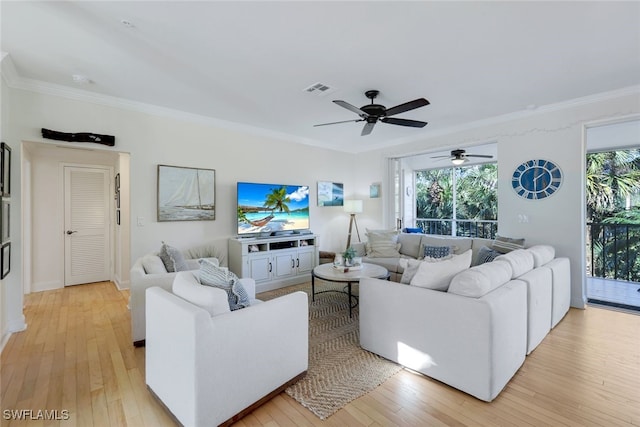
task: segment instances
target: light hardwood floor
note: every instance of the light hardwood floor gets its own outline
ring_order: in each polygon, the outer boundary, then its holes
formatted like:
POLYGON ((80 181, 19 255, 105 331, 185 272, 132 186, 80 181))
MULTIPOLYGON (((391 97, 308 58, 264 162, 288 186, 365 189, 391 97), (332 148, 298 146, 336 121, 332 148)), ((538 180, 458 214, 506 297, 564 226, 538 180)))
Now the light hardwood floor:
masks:
MULTIPOLYGON (((640 426, 640 316, 596 308, 583 310, 573 309, 530 356, 499 397, 491 403, 482 402, 441 383, 405 370, 398 373, 374 391, 354 401, 324 422, 285 394, 281 394, 236 424, 240 426, 430 426, 499 425, 640 426)), ((144 348, 135 349, 131 346, 127 291, 118 291, 113 283, 105 282, 31 294, 25 297, 25 313, 29 329, 12 335, 1 356, 1 426, 175 426, 175 422, 146 389, 144 378, 144 348), (7 410, 32 410, 31 417, 37 418, 38 410, 56 410, 59 418, 69 413, 68 420, 6 420, 7 410)))

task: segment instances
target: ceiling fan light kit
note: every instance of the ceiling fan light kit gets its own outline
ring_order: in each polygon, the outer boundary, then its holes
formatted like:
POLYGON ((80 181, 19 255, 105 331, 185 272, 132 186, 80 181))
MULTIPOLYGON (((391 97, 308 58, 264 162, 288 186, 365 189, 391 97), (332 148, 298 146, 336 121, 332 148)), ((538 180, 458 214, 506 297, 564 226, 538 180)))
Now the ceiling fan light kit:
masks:
POLYGON ((466 154, 466 151, 462 149, 457 149, 451 151, 450 155, 438 156, 434 156, 430 158, 434 159, 445 158, 449 158, 452 164, 458 166, 469 161, 469 157, 482 158, 493 158, 493 155, 471 154, 466 154))
POLYGON ((363 106, 359 108, 343 100, 333 100, 334 103, 357 114, 361 118, 357 119, 319 124, 314 125, 315 127, 329 125, 351 122, 359 122, 366 121, 361 133, 361 137, 370 134, 378 120, 384 123, 410 127, 421 128, 427 125, 427 122, 389 117, 401 113, 425 106, 430 104, 428 100, 420 98, 392 107, 388 109, 384 106, 380 104, 375 104, 374 100, 379 94, 379 90, 369 90, 365 92, 365 96, 371 100, 370 104, 363 106))

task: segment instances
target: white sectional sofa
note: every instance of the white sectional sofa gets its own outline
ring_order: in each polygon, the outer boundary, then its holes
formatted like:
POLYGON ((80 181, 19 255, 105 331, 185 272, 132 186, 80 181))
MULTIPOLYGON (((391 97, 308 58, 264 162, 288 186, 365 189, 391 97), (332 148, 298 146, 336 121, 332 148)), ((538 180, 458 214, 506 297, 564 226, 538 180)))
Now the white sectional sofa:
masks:
MULTIPOLYGON (((497 257, 493 262, 471 267, 454 275, 445 291, 436 290, 376 279, 362 279, 360 283, 360 340, 363 348, 441 381, 485 401, 491 401, 497 396, 524 361, 568 311, 570 298, 569 258, 555 258, 555 250, 549 245, 537 245, 527 249, 519 249, 497 257)), ((479 246, 492 242, 485 239, 446 238, 415 234, 411 239, 414 245, 404 250, 413 251, 416 239, 424 239, 432 244, 434 240, 453 245, 465 251, 476 247, 473 259, 476 263, 479 246)), ((382 263, 396 268, 396 280, 402 276, 403 267, 387 257, 382 263)), ((368 258, 366 262, 376 262, 377 258, 368 258)), ((398 258, 410 256, 405 253, 398 258)))
MULTIPOLYGON (((145 343, 145 290, 153 286, 158 286, 166 290, 170 290, 177 272, 168 272, 156 251, 137 259, 130 270, 130 278, 131 282, 129 304, 131 319, 131 330, 133 345, 142 347, 145 343)), ((211 259, 216 258, 221 266, 227 266, 227 254, 221 248, 226 248, 226 240, 222 241, 215 241, 185 250, 183 254, 189 270, 196 270, 200 268, 198 260, 204 258, 211 259)))
MULTIPOLYGON (((305 292, 297 292, 251 306, 230 312, 226 292, 221 289, 200 285, 194 272, 183 271, 176 274, 173 292, 155 286, 146 290, 146 384, 179 421, 182 425, 191 427, 229 425, 282 390, 303 375, 308 368, 308 298, 305 292)), ((254 287, 245 289, 252 300, 256 296, 254 287)))

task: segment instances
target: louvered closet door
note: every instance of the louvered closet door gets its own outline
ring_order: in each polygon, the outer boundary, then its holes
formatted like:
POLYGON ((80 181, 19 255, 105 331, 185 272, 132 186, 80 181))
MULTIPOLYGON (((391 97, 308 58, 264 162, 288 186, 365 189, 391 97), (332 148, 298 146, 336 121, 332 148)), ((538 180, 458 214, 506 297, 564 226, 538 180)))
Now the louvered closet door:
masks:
POLYGON ((65 167, 65 286, 93 282, 110 280, 109 222, 109 190, 110 178, 109 171, 104 169, 73 167, 65 167))

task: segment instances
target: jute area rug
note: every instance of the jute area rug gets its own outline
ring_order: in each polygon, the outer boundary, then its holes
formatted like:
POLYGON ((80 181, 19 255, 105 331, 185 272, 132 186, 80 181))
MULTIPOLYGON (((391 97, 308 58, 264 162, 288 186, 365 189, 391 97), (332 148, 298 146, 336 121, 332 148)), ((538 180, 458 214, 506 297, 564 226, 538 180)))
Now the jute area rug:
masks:
MULTIPOLYGON (((330 416, 348 403, 374 389, 400 370, 401 366, 362 349, 359 344, 359 329, 358 308, 353 308, 353 317, 349 318, 349 308, 346 293, 326 292, 315 295, 315 302, 311 302, 311 283, 306 283, 259 294, 257 298, 267 300, 296 291, 305 291, 309 297, 309 368, 306 376, 295 384, 287 388, 285 392, 316 415, 323 420, 330 416)), ((342 290, 345 285, 333 284, 316 279, 316 291, 342 290)))

